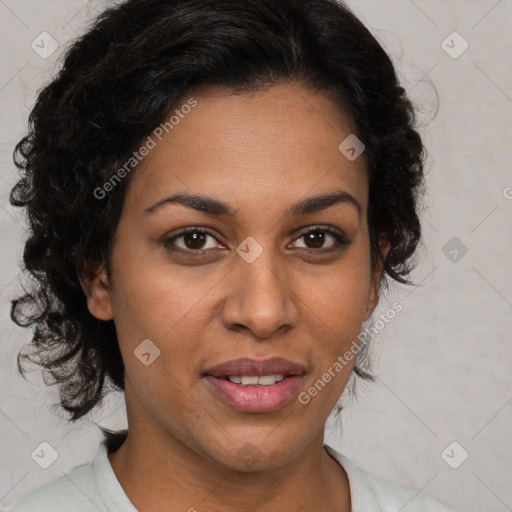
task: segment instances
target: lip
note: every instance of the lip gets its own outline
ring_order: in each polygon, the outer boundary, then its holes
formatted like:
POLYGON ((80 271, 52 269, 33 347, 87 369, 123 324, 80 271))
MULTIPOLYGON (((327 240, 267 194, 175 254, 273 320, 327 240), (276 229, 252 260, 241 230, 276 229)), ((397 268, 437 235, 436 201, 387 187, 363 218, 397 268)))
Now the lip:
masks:
POLYGON ((238 411, 248 413, 257 413, 270 412, 281 408, 295 396, 304 376, 290 376, 279 382, 268 386, 244 386, 233 383, 225 379, 207 375, 204 378, 210 390, 225 403, 232 408, 238 411))
POLYGON ((249 413, 260 413, 274 411, 284 406, 296 395, 305 375, 305 370, 303 366, 282 358, 273 358, 265 360, 258 360, 247 358, 242 358, 222 363, 210 368, 204 372, 203 378, 209 390, 226 404, 237 411, 249 413), (244 386, 230 382, 226 377, 231 376, 253 376, 272 375, 279 374, 285 376, 284 380, 268 386, 244 386))
POLYGON ((211 376, 219 378, 231 376, 261 376, 266 375, 281 374, 285 376, 303 376, 305 373, 305 368, 300 364, 281 358, 276 357, 265 360, 258 360, 250 358, 242 358, 221 363, 204 371, 203 375, 211 376))

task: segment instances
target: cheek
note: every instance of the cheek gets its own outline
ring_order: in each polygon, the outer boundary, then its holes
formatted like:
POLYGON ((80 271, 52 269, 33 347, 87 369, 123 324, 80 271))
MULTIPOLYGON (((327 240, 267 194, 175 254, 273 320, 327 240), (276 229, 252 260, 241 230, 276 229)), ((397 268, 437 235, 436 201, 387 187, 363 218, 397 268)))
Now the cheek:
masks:
POLYGON ((333 331, 340 333, 346 333, 359 328, 364 320, 369 293, 370 283, 370 271, 368 255, 363 251, 354 250, 336 264, 311 274, 306 273, 301 278, 303 290, 302 294, 310 309, 314 313, 333 331))
POLYGON ((312 357, 316 369, 313 381, 329 370, 337 376, 333 379, 327 378, 333 381, 325 395, 332 394, 331 400, 336 400, 344 386, 352 370, 358 350, 360 332, 365 318, 370 282, 370 271, 368 255, 362 248, 348 255, 342 262, 314 276, 302 277, 301 286, 304 299, 303 318, 303 327, 309 330, 309 336, 312 341, 312 357), (342 368, 338 365, 332 367, 343 356, 342 368))
POLYGON ((204 340, 212 321, 211 297, 215 292, 215 285, 222 286, 222 273, 198 267, 182 267, 171 265, 160 257, 152 256, 147 250, 145 254, 136 247, 119 243, 113 256, 114 282, 112 297, 112 308, 122 354, 126 369, 137 381, 142 378, 145 384, 141 381, 138 385, 151 386, 168 381, 173 376, 179 376, 180 383, 193 383, 191 364, 204 348, 204 340), (155 345, 154 351, 160 355, 149 367, 149 372, 134 355, 143 341, 148 339, 155 345))
POLYGON ((113 307, 115 320, 122 323, 126 334, 134 342, 138 339, 148 338, 162 341, 172 339, 185 342, 185 346, 194 344, 194 340, 200 339, 199 333, 202 327, 201 321, 206 321, 207 316, 204 310, 204 303, 212 286, 206 277, 193 276, 191 273, 171 271, 170 267, 153 267, 146 266, 132 272, 123 274, 116 284, 116 288, 113 298, 113 307))

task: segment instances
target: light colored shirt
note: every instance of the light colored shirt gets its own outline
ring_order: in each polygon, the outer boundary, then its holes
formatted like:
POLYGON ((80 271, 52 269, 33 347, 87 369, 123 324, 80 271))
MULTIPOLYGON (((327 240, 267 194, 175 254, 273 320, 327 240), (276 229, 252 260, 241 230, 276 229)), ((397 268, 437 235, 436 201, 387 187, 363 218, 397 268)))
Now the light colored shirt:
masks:
MULTIPOLYGON (((8 512, 137 512, 117 479, 108 459, 106 444, 102 442, 92 463, 79 466, 68 473, 34 490, 3 511, 8 512)), ((352 512, 452 512, 426 494, 379 479, 358 467, 347 458, 330 447, 325 445, 328 452, 346 471, 349 481, 352 504, 352 512)))

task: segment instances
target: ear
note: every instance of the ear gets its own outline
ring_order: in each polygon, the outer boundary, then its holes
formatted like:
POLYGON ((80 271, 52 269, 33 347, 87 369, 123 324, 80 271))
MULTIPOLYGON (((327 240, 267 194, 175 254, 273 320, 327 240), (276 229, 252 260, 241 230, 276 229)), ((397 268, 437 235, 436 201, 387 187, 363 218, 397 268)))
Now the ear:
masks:
MULTIPOLYGON (((364 320, 368 319, 378 305, 380 294, 380 287, 383 271, 383 263, 379 260, 373 270, 372 268, 372 273, 368 298, 367 309, 364 320)), ((379 242, 379 249, 385 261, 385 259, 390 249, 390 244, 388 240, 382 237, 379 242)))
POLYGON ((87 268, 82 274, 79 274, 79 280, 83 291, 86 296, 88 308, 91 314, 99 320, 109 321, 113 318, 112 310, 110 285, 105 265, 104 264, 94 269, 87 268))

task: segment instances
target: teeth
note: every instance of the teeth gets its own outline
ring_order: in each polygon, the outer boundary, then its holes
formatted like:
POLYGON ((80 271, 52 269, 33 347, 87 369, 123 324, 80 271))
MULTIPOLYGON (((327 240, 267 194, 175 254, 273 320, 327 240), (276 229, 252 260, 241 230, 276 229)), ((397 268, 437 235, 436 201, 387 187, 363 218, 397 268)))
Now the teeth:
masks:
POLYGON ((281 374, 273 374, 275 375, 255 376, 229 376, 228 380, 233 383, 240 384, 244 386, 255 385, 260 385, 265 386, 272 385, 283 380, 284 376, 281 374))
POLYGON ((257 376, 242 376, 241 379, 241 384, 245 386, 250 385, 257 385, 259 380, 259 377, 257 376))
POLYGON ((277 379, 277 375, 269 375, 267 376, 262 376, 258 377, 258 384, 261 385, 270 385, 275 384, 277 379))

